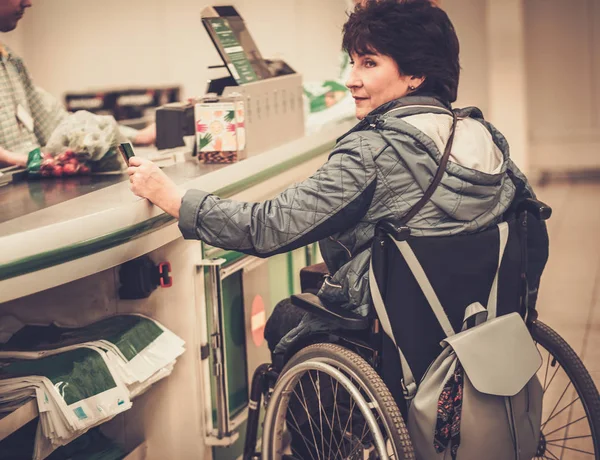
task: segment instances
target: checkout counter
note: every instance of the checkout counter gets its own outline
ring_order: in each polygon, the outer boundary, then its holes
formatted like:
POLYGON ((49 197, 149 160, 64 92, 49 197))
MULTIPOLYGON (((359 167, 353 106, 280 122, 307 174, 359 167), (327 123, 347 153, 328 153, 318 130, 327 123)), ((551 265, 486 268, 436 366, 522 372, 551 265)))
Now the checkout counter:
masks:
MULTIPOLYGON (((225 373, 229 426, 222 434, 230 434, 243 425, 248 398, 249 380, 257 364, 269 361, 268 348, 252 328, 259 330, 261 307, 267 316, 278 301, 299 290, 298 270, 316 259, 315 246, 266 259, 260 259, 207 246, 197 241, 184 241, 174 220, 156 207, 131 194, 126 176, 102 176, 22 182, 0 188, 0 312, 42 324, 54 321, 75 325, 86 324, 115 313, 141 313, 153 317, 186 341, 186 352, 177 362, 173 374, 136 400, 131 409, 107 424, 106 431, 130 449, 145 441, 148 459, 210 458, 211 444, 229 444, 232 439, 218 435, 217 394, 210 337, 214 333, 215 311, 223 334, 223 364, 225 373), (121 264, 147 254, 155 263, 170 261, 173 284, 170 288, 159 288, 146 299, 124 300, 119 298, 119 272, 121 264)), ((268 199, 291 184, 309 176, 325 161, 337 138, 353 125, 349 120, 316 135, 299 139, 231 165, 200 165, 194 158, 163 169, 182 188, 198 188, 226 197, 248 201, 268 199)), ((214 458, 238 458, 243 444, 239 439, 229 449, 214 449, 214 458)))
MULTIPOLYGON (((264 260, 212 247, 197 241, 183 241, 175 220, 150 203, 131 194, 127 175, 79 177, 17 182, 0 188, 0 312, 40 325, 56 321, 75 326, 92 322, 111 314, 142 313, 159 321, 185 341, 186 352, 177 361, 173 373, 133 401, 132 408, 103 425, 103 432, 132 452, 127 458, 168 459, 235 459, 241 457, 251 375, 258 365, 271 359, 263 336, 264 322, 278 301, 299 290, 299 268, 318 261, 316 244, 264 260), (169 261, 172 286, 156 289, 149 297, 135 300, 121 299, 119 274, 123 264, 146 255, 156 264, 169 261)), ((224 197, 248 201, 259 201, 271 198, 286 187, 311 175, 327 158, 337 138, 354 125, 354 117, 335 122, 312 136, 294 135, 291 141, 279 138, 277 147, 251 142, 260 137, 256 127, 269 128, 271 118, 282 117, 281 78, 302 78, 293 74, 238 86, 256 119, 255 129, 248 125, 248 144, 253 149, 247 159, 230 165, 200 164, 187 147, 178 148, 175 163, 162 170, 183 189, 198 188, 224 197)), ((2 439, 38 416, 32 405, 29 410, 0 419, 0 451, 2 439)), ((303 122, 303 104, 285 100, 285 110, 303 122)), ((143 157, 157 154, 153 149, 135 149, 143 157)))

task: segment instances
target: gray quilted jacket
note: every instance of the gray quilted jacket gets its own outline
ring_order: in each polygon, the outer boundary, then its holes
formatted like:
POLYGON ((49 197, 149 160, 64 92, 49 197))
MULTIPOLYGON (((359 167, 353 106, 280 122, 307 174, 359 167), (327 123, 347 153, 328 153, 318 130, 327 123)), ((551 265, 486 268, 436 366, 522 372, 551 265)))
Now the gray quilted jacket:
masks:
MULTIPOLYGON (((339 139, 327 162, 308 179, 292 186, 271 200, 260 203, 237 202, 196 190, 187 191, 182 202, 179 227, 184 237, 199 239, 212 245, 263 257, 286 252, 319 240, 322 255, 332 276, 327 279, 318 295, 325 301, 340 303, 361 314, 367 314, 369 306, 368 271, 371 243, 378 220, 402 217, 421 197, 437 170, 453 122, 450 109, 433 97, 410 96, 383 104, 339 139)), ((414 235, 445 235, 476 231, 497 223, 516 195, 515 180, 528 189, 526 180, 509 158, 507 140, 492 126, 486 122, 478 108, 455 110, 458 120, 451 156, 442 180, 431 199, 409 223, 414 235)), ((327 329, 328 324, 307 314, 301 323, 280 342, 276 351, 283 351, 294 340, 310 332, 327 329)))

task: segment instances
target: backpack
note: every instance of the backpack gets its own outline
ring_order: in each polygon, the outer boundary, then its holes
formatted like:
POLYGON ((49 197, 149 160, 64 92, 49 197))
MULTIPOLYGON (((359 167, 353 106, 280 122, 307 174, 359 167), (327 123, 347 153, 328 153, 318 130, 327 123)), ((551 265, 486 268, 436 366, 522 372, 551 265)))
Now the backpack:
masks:
MULTIPOLYGON (((512 460, 530 459, 535 455, 539 441, 543 390, 536 374, 542 363, 541 357, 521 316, 516 311, 496 318, 496 305, 499 268, 508 234, 508 223, 498 224, 501 241, 498 267, 486 309, 478 301, 466 307, 462 332, 455 333, 429 281, 408 242, 393 240, 417 281, 447 337, 441 344, 441 352, 430 365, 418 385, 401 350, 397 346, 402 368, 404 389, 408 412, 407 425, 417 457, 422 460, 448 459, 457 460, 512 460)), ((372 299, 383 330, 396 344, 388 316, 371 267, 370 280, 372 299)))

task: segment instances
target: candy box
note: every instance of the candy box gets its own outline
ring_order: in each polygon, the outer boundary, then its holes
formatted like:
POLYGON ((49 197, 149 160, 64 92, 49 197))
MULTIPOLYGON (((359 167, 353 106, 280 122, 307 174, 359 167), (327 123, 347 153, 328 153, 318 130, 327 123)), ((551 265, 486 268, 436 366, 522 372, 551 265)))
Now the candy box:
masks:
POLYGON ((243 99, 234 97, 220 98, 205 99, 195 104, 195 118, 197 153, 199 161, 206 163, 232 163, 245 158, 245 139, 244 110, 243 99))

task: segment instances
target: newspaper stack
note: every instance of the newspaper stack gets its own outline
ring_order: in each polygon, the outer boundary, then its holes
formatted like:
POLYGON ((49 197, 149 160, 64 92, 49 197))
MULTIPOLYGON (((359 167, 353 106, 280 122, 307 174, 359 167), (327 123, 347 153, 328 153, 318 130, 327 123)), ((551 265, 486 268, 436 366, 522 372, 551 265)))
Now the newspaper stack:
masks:
POLYGON ((0 415, 14 410, 31 398, 36 398, 40 416, 35 442, 34 460, 46 458, 55 448, 66 444, 91 428, 108 420, 131 407, 131 399, 142 393, 152 384, 170 374, 176 359, 184 352, 184 341, 157 322, 141 315, 121 315, 110 317, 81 328, 65 328, 54 324, 49 326, 25 326, 13 317, 0 317, 0 415))

